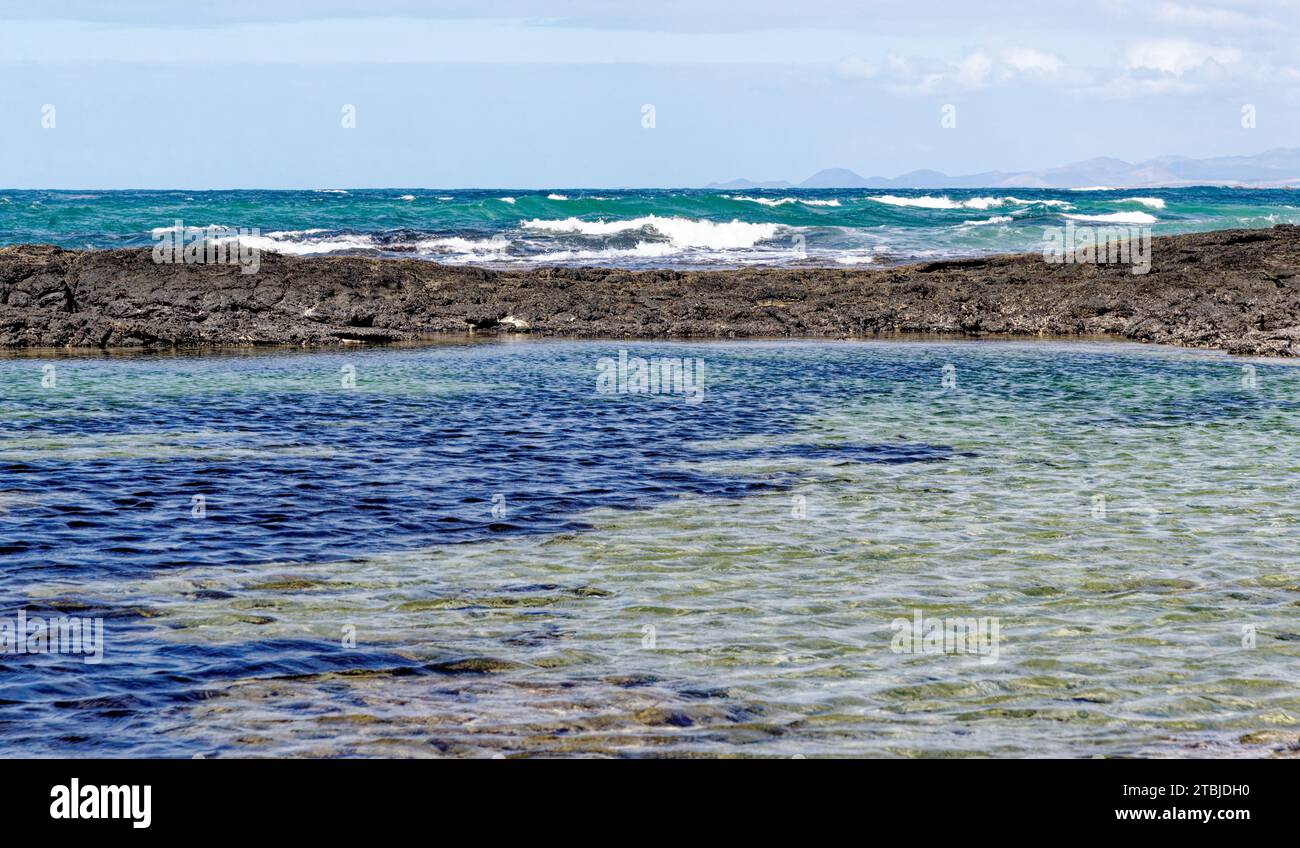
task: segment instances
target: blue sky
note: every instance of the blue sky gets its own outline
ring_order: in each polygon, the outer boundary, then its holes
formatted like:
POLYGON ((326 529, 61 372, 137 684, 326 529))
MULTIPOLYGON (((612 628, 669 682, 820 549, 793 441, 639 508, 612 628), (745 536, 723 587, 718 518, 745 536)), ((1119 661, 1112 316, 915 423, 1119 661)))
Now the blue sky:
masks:
POLYGON ((736 177, 796 180, 828 166, 890 176, 920 167, 959 173, 1044 167, 1101 155, 1137 160, 1160 155, 1229 156, 1300 144, 1300 4, 1293 0, 1190 2, 850 2, 676 2, 332 2, 119 3, 0 0, 0 186, 16 188, 436 187, 687 186, 736 177), (342 126, 344 105, 355 107, 356 128, 342 126), (1241 126, 1245 104, 1255 107, 1255 128, 1241 126), (940 124, 947 105, 955 109, 956 127, 940 124), (643 106, 654 105, 654 128, 644 127, 643 106))

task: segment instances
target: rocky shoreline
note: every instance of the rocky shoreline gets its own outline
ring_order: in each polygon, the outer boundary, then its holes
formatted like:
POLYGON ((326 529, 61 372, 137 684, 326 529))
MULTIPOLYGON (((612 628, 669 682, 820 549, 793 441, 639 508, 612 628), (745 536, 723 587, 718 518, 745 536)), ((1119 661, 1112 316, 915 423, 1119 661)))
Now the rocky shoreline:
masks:
POLYGON ((1107 335, 1138 341, 1223 349, 1234 354, 1300 356, 1300 227, 1280 226, 1264 230, 1230 230, 1153 239, 1151 272, 1135 276, 1128 265, 1048 264, 1040 255, 1009 255, 872 269, 784 268, 702 271, 547 268, 511 271, 445 266, 421 260, 263 255, 258 273, 243 274, 237 265, 155 265, 149 250, 71 251, 41 244, 0 248, 0 347, 195 348, 252 345, 323 345, 409 341, 444 333, 528 332, 546 336, 647 338, 788 337, 849 338, 901 333, 1034 336, 1107 335))

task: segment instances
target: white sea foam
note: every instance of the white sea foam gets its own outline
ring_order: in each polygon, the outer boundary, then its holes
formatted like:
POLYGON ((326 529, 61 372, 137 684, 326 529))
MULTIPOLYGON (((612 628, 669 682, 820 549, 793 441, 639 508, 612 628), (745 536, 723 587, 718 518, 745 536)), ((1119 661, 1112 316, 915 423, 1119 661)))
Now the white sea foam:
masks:
POLYGON ((547 195, 547 200, 557 201, 561 201, 570 199, 566 196, 561 194, 556 193, 552 193, 547 195))
POLYGON ((1008 196, 1005 201, 1019 205, 1026 206, 1037 205, 1061 208, 1073 208, 1073 204, 1069 203, 1068 201, 1056 199, 1024 199, 1008 196))
POLYGON ((776 207, 796 203, 811 206, 818 206, 837 207, 841 205, 838 199, 807 199, 791 197, 773 198, 742 196, 721 195, 721 197, 738 201, 751 202, 772 207, 776 207))
POLYGON ((743 222, 737 219, 728 223, 673 217, 648 216, 618 221, 584 221, 573 217, 561 220, 546 220, 534 219, 523 224, 524 228, 561 233, 573 233, 591 236, 606 236, 624 232, 642 230, 659 234, 678 246, 724 249, 747 248, 774 237, 781 228, 778 224, 743 222))
POLYGON ((926 195, 918 197, 906 197, 891 195, 871 196, 870 199, 874 201, 891 206, 946 210, 965 209, 985 210, 1002 205, 1011 199, 1006 198, 988 197, 978 197, 961 200, 955 200, 945 195, 936 196, 926 195))
POLYGON ((399 197, 398 199, 404 201, 412 201, 417 200, 415 196, 410 194, 406 194, 399 197))
POLYGON ((1117 212, 1104 214, 1067 214, 1063 216, 1071 220, 1123 224, 1151 224, 1156 223, 1158 219, 1154 216, 1144 212, 1117 212))
POLYGON ((508 262, 515 258, 507 252, 513 243, 500 235, 485 239, 468 239, 461 237, 445 237, 417 240, 413 246, 419 255, 430 257, 440 262, 451 264, 461 264, 485 262, 508 262))
POLYGON ((502 252, 508 249, 512 243, 501 235, 487 239, 477 240, 460 237, 445 237, 419 240, 414 243, 415 250, 422 252, 450 252, 469 253, 502 252))
POLYGON ((1010 201, 1006 198, 986 197, 977 197, 961 201, 957 204, 962 208, 967 208, 981 211, 1001 206, 1010 201))
POLYGON ((869 199, 883 204, 904 207, 944 210, 970 209, 983 211, 1008 204, 1025 206, 1038 205, 1068 208, 1072 205, 1066 201, 1050 199, 1024 199, 1012 196, 998 197, 985 196, 956 200, 944 195, 935 196, 925 195, 918 197, 905 197, 893 195, 871 196, 869 199))
POLYGON ((216 239, 217 243, 235 241, 259 251, 296 255, 323 254, 346 250, 369 249, 377 249, 378 246, 372 237, 364 235, 339 235, 321 239, 299 239, 289 238, 289 232, 257 236, 233 236, 216 239))
POLYGON ((266 233, 265 235, 272 238, 291 238, 299 236, 312 235, 330 231, 323 228, 314 228, 313 229, 286 231, 275 231, 266 233))
POLYGON ((201 230, 234 230, 235 228, 222 225, 211 224, 206 227, 199 227, 188 225, 161 227, 151 229, 150 234, 155 238, 170 232, 177 232, 183 229, 192 234, 194 234, 201 230))
POLYGON ((642 259, 666 258, 680 253, 679 249, 670 244, 659 242, 639 242, 632 248, 614 248, 591 250, 568 250, 543 253, 528 257, 527 262, 541 264, 563 262, 605 262, 610 260, 623 258, 642 259))
POLYGON ((512 204, 512 205, 516 203, 516 199, 513 197, 503 197, 499 198, 500 201, 508 204, 512 204))
POLYGON ((893 206, 935 209, 953 209, 962 208, 960 204, 945 196, 936 197, 927 195, 919 197, 904 197, 892 195, 871 196, 867 199, 884 204, 893 206))
POLYGON ((334 194, 340 194, 345 195, 349 193, 349 192, 345 190, 335 189, 320 189, 312 191, 315 193, 334 194))
POLYGON ((1138 203, 1150 208, 1159 209, 1164 209, 1166 206, 1166 201, 1160 198, 1150 197, 1131 197, 1109 201, 1116 203, 1138 203))
POLYGON ((723 198, 746 202, 750 202, 772 207, 777 207, 797 202, 797 198, 787 197, 777 199, 760 197, 736 196, 722 195, 723 198))
POLYGON ((459 236, 432 237, 400 242, 383 241, 374 234, 341 233, 320 228, 271 232, 264 235, 222 236, 213 240, 219 243, 238 241, 255 250, 271 253, 298 255, 316 255, 358 250, 396 252, 413 251, 415 255, 451 264, 476 263, 538 264, 575 262, 614 263, 624 259, 649 260, 685 256, 702 262, 731 261, 735 250, 743 250, 749 255, 736 261, 762 261, 763 257, 787 259, 791 251, 767 248, 754 252, 754 245, 782 229, 776 224, 750 224, 738 221, 728 223, 650 216, 626 221, 586 222, 575 219, 527 222, 524 227, 558 234, 569 233, 599 236, 640 231, 651 237, 630 247, 565 248, 559 245, 547 252, 545 241, 527 240, 517 243, 502 235, 478 239, 459 236))
POLYGON ((317 238, 311 236, 332 231, 320 229, 310 229, 298 231, 279 231, 256 237, 242 237, 240 241, 262 251, 298 255, 324 254, 348 250, 388 250, 411 248, 420 254, 433 255, 441 261, 454 261, 458 258, 481 261, 510 259, 506 252, 511 245, 510 240, 500 236, 479 240, 456 237, 431 238, 396 244, 382 244, 371 235, 359 234, 338 234, 317 238))
POLYGON ((834 262, 844 265, 857 265, 870 264, 875 261, 875 256, 870 254, 862 254, 844 252, 834 255, 834 262))
POLYGON ((977 226, 1003 224, 1011 222, 1015 219, 1011 216, 993 216, 988 219, 964 222, 958 226, 966 227, 967 226, 977 226))

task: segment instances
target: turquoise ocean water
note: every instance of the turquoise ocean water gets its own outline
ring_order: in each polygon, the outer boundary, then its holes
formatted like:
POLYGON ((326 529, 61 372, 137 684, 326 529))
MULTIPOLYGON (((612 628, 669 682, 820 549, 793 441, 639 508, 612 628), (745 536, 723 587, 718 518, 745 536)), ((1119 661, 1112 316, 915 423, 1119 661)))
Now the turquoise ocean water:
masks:
POLYGON ((282 191, 0 191, 0 244, 52 243, 71 248, 141 247, 153 244, 153 234, 174 226, 254 228, 260 232, 251 242, 262 249, 302 255, 339 253, 408 256, 450 263, 492 266, 587 265, 630 267, 731 267, 745 265, 876 265, 944 257, 1042 250, 1044 226, 1150 226, 1154 235, 1300 222, 1300 191, 1218 188, 1049 190, 1023 189, 921 190, 436 190, 422 189, 282 191))

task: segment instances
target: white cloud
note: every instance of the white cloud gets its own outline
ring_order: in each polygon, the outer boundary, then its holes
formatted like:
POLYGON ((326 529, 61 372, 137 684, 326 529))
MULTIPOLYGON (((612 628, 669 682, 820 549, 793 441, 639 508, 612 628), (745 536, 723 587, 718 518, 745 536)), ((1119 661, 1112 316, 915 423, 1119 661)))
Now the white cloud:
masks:
POLYGON ((1064 61, 1057 55, 1033 48, 1021 47, 1004 50, 996 59, 983 50, 977 50, 955 60, 945 61, 923 57, 905 57, 890 53, 879 67, 853 56, 836 65, 841 76, 856 78, 875 77, 887 91, 906 94, 930 94, 940 90, 982 90, 998 83, 1007 83, 1020 79, 1043 82, 1049 80, 1077 84, 1079 74, 1067 75, 1064 61))
POLYGON ((952 66, 946 63, 920 57, 909 57, 890 52, 881 60, 869 60, 856 55, 850 56, 836 63, 835 70, 839 77, 849 80, 872 80, 888 91, 907 94, 928 94, 941 87, 948 76, 947 72, 952 66))
POLYGON ((984 86, 993 68, 993 62, 987 55, 981 52, 976 52, 965 57, 956 63, 955 76, 960 85, 966 88, 979 88, 984 86))
POLYGON ((1126 76, 1111 80, 1095 90, 1108 99, 1129 99, 1142 96, 1192 94, 1200 90, 1199 86, 1176 77, 1168 76, 1155 79, 1143 79, 1126 76))
POLYGON ((1155 20, 1164 24, 1191 28, 1221 30, 1228 29, 1241 30, 1261 28, 1268 25, 1268 21, 1262 18, 1251 16, 1241 12, 1210 7, 1185 5, 1166 1, 1156 8, 1153 14, 1155 20))
POLYGON ((857 56, 850 56, 837 64, 837 72, 843 77, 851 79, 869 79, 877 76, 878 70, 875 65, 857 56))
POLYGON ((1000 59, 1010 73, 1035 73, 1053 75, 1059 72, 1063 66, 1061 58, 1055 55, 1031 48, 1014 48, 1004 52, 1000 59))
POLYGON ((892 53, 887 56, 887 68, 892 74, 899 75, 911 75, 911 63, 905 57, 892 53))
POLYGON ((1036 85, 1113 98, 1193 94, 1214 88, 1264 79, 1278 81, 1295 79, 1285 68, 1295 68, 1293 62, 1273 62, 1241 43, 1166 37, 1141 40, 1122 47, 1118 64, 1071 65, 1063 55, 1033 46, 981 48, 945 60, 930 56, 888 54, 864 59, 853 56, 836 65, 844 78, 870 80, 888 92, 912 95, 988 90, 995 87, 1036 85))
POLYGON ((1189 72, 1212 65, 1225 66, 1237 63, 1242 56, 1236 48, 1216 47, 1178 39, 1165 39, 1140 42, 1131 46, 1127 52, 1126 67, 1129 71, 1156 72, 1182 77, 1189 72))
POLYGON ((1221 85, 1247 71, 1242 66, 1242 53, 1236 48, 1209 45, 1182 39, 1160 39, 1135 43, 1126 50, 1123 72, 1101 85, 1099 91, 1105 97, 1123 99, 1145 96, 1196 94, 1212 86, 1221 85))

